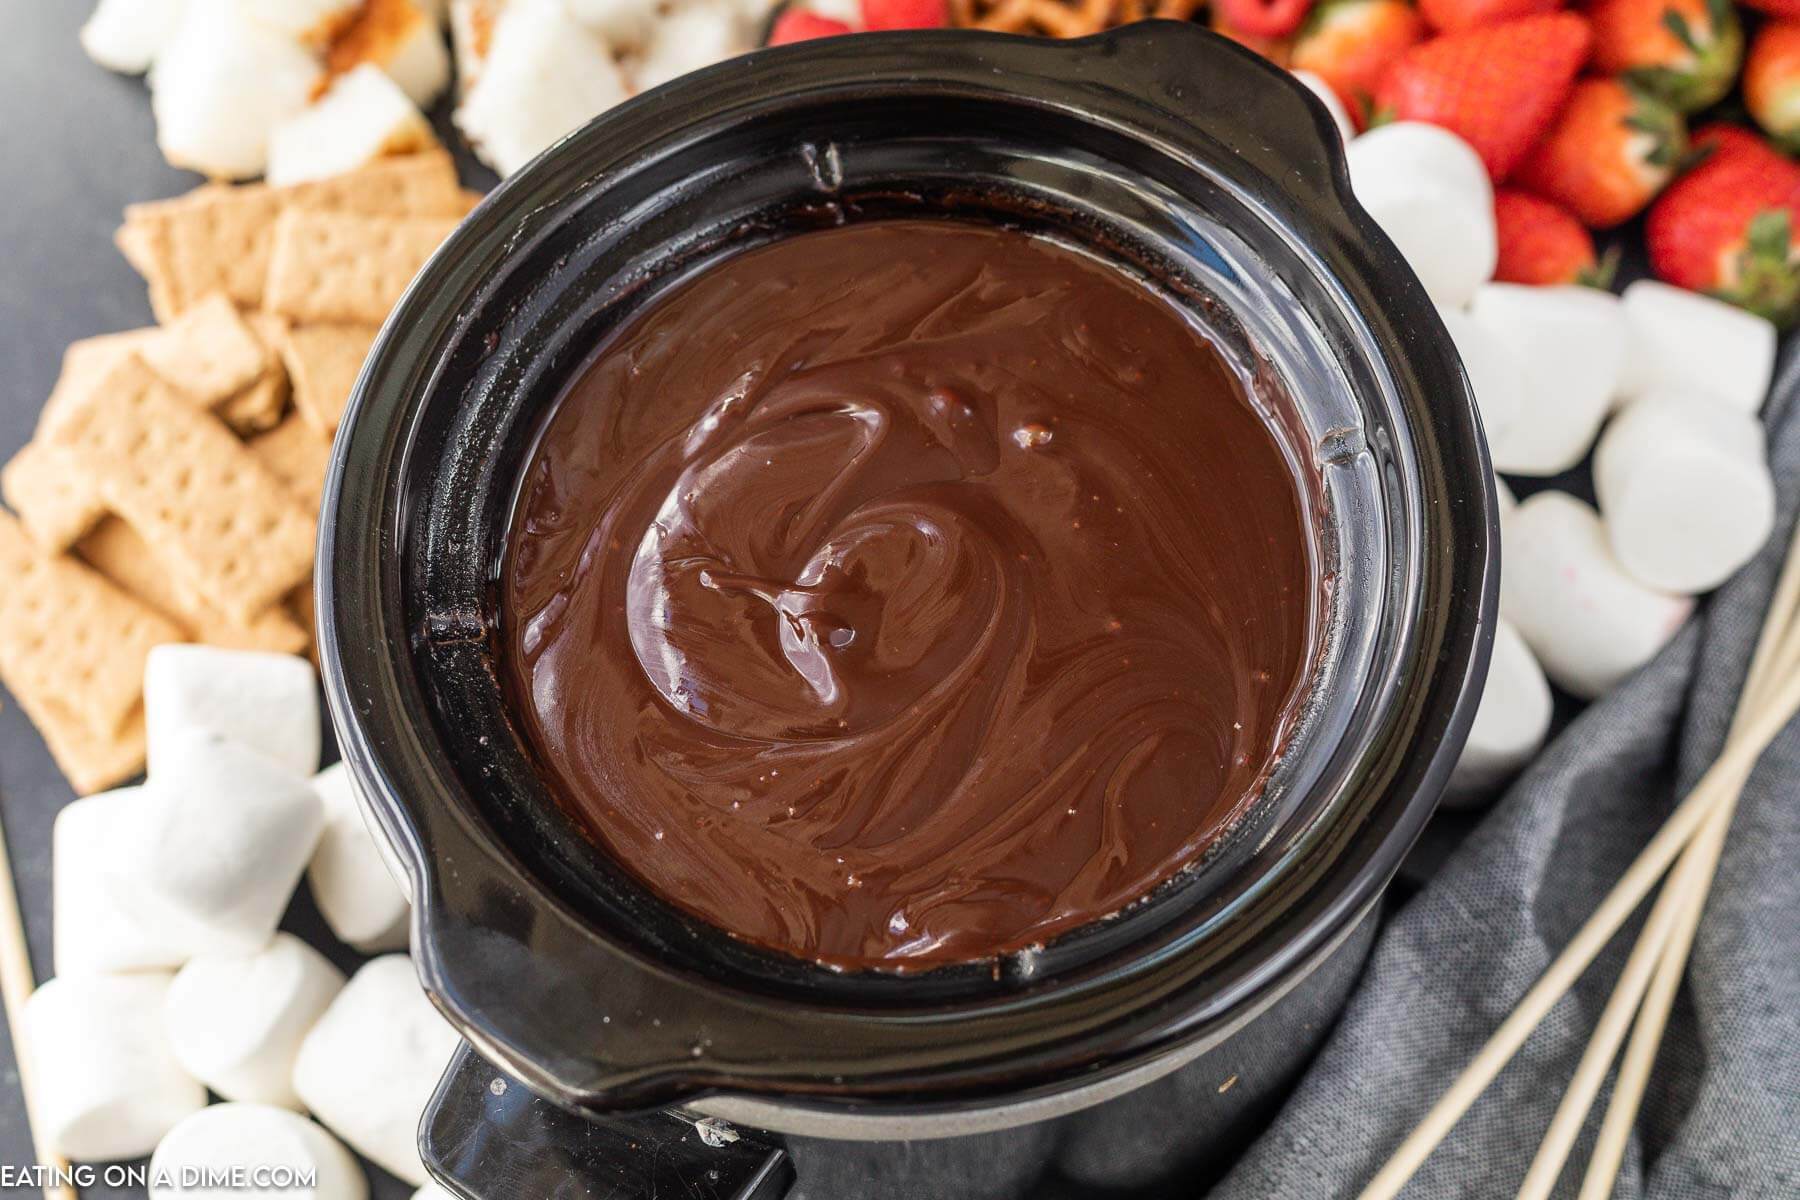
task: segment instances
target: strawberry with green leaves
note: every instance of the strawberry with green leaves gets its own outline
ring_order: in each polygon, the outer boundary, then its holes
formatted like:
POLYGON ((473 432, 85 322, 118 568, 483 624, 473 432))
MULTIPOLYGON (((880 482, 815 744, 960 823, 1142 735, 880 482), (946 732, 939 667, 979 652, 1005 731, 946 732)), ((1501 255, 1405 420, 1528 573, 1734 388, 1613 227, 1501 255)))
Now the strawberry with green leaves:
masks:
POLYGON ((1594 0, 1586 9, 1594 35, 1593 66, 1602 73, 1623 75, 1628 82, 1688 113, 1717 102, 1730 90, 1743 60, 1744 42, 1742 28, 1731 0, 1594 0))
POLYGON ((1424 27, 1418 13, 1407 0, 1327 0, 1312 10, 1293 44, 1290 66, 1309 71, 1326 81, 1359 126, 1366 126, 1375 87, 1392 62, 1424 37, 1424 27))
POLYGON ((1494 277, 1497 281, 1538 286, 1585 284, 1604 287, 1609 281, 1612 264, 1600 265, 1591 235, 1575 216, 1555 203, 1517 189, 1503 188, 1496 190, 1494 203, 1498 246, 1498 259, 1494 277))
POLYGON ((1672 107, 1615 78, 1589 78, 1578 83, 1556 121, 1514 174, 1515 184, 1564 206, 1590 228, 1607 229, 1634 217, 1669 183, 1687 150, 1684 120, 1672 107))
POLYGON ((1764 25, 1756 35, 1747 60, 1743 77, 1744 102, 1753 118, 1784 150, 1800 153, 1800 20, 1777 20, 1764 25))
POLYGON ((1590 48, 1590 34, 1586 21, 1576 13, 1558 12, 1447 34, 1409 49, 1389 67, 1376 92, 1377 119, 1419 120, 1449 129, 1473 146, 1496 182, 1504 181, 1548 128, 1569 95, 1590 48))
POLYGON ((1664 281, 1733 302, 1787 329, 1800 317, 1800 166, 1742 128, 1726 126, 1698 130, 1693 141, 1708 153, 1698 164, 1671 184, 1651 207, 1645 228, 1652 271, 1664 281))

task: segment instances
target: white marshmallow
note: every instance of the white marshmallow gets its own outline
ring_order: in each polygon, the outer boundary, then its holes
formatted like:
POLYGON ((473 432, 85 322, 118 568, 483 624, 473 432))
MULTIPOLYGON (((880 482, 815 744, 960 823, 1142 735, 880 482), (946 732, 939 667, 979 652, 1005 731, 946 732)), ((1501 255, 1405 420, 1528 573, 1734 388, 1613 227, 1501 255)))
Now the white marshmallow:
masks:
POLYGON ((293 38, 251 19, 233 0, 188 0, 182 22, 157 59, 150 78, 159 146, 169 163, 220 178, 245 178, 262 173, 266 163, 268 138, 275 125, 305 108, 322 68, 316 57, 293 38))
POLYGON ((180 24, 185 0, 101 0, 94 12, 83 26, 79 34, 82 47, 96 63, 113 71, 130 74, 143 73, 151 67, 180 24))
POLYGON ((303 1042, 294 1072, 294 1088, 311 1111, 358 1152, 416 1187, 429 1178, 417 1151, 417 1130, 424 1111, 460 1039, 432 1005, 419 985, 410 956, 390 955, 371 960, 354 975, 303 1042))
POLYGON ((206 954, 194 958, 174 977, 164 1009, 165 1027, 173 1054, 184 1070, 224 1098, 296 1109, 302 1107, 292 1085, 292 1070, 302 1040, 346 982, 343 974, 317 951, 289 933, 277 933, 265 948, 250 954, 206 954))
POLYGON ((314 45, 323 45, 352 20, 363 0, 236 0, 244 13, 252 19, 294 40, 314 45))
POLYGON ((660 6, 657 0, 565 0, 569 14, 615 50, 639 48, 650 39, 656 23, 660 6))
POLYGON ((1301 69, 1290 71, 1293 78, 1311 91, 1327 110, 1343 142, 1347 145, 1356 135, 1354 126, 1339 96, 1321 77, 1312 72, 1301 69))
POLYGON ((557 140, 628 97, 630 89, 606 45, 566 14, 560 5, 541 0, 515 0, 500 14, 478 79, 455 114, 455 120, 482 159, 502 175, 511 174, 557 140))
POLYGON ((1355 198, 1397 246, 1436 303, 1452 308, 1467 304, 1476 288, 1493 277, 1498 252, 1491 185, 1475 151, 1452 133, 1423 123, 1403 122, 1375 129, 1349 142, 1346 152, 1355 198))
POLYGON ((662 17, 641 57, 630 72, 636 90, 645 91, 683 75, 749 51, 754 44, 738 15, 722 4, 699 1, 662 17))
POLYGON ((183 1120, 164 1137, 150 1160, 150 1200, 180 1197, 186 1200, 365 1200, 368 1194, 367 1179, 349 1151, 316 1123, 283 1109, 252 1103, 222 1103, 207 1108, 183 1120), (229 1179, 233 1170, 267 1172, 267 1186, 260 1186, 253 1173, 248 1186, 213 1187, 201 1182, 208 1177, 229 1179), (294 1178, 311 1176, 312 1186, 297 1185, 274 1172, 294 1178))
POLYGON ((509 0, 449 0, 448 18, 455 68, 458 96, 466 97, 477 81, 488 54, 493 29, 509 0))
MULTIPOLYGON (((809 0, 795 6, 828 18, 841 21, 853 29, 860 29, 864 23, 860 0, 809 0)), ((762 0, 747 0, 752 4, 759 4, 768 7, 762 0)))
POLYGON ((185 734, 195 730, 211 732, 268 756, 270 761, 302 777, 318 770, 321 740, 316 673, 309 661, 301 657, 257 651, 229 650, 195 644, 167 644, 153 648, 146 662, 144 695, 150 774, 155 775, 168 759, 171 745, 180 744, 185 734))
POLYGON ((408 901, 390 872, 374 834, 366 822, 354 781, 342 762, 324 770, 313 781, 324 805, 325 826, 307 873, 309 887, 320 910, 336 937, 367 953, 406 948, 410 913, 408 901))
POLYGON ((112 878, 122 903, 131 904, 159 938, 184 948, 190 955, 214 952, 252 953, 268 943, 312 852, 323 826, 322 802, 307 780, 294 776, 257 752, 201 731, 189 731, 171 744, 139 800, 121 815, 121 835, 133 849, 133 858, 112 878))
POLYGON ((1525 404, 1524 370, 1513 352, 1484 327, 1476 323, 1465 313, 1455 309, 1440 308, 1440 315, 1461 358, 1479 409, 1485 433, 1490 445, 1509 430, 1516 421, 1525 404))
POLYGON ((378 37, 372 37, 362 42, 360 62, 372 63, 385 72, 406 94, 419 109, 426 111, 449 84, 451 73, 450 54, 433 10, 414 0, 389 0, 384 6, 378 37))
POLYGON ((1624 317, 1617 297, 1596 289, 1576 286, 1540 287, 1495 283, 1479 288, 1468 311, 1472 320, 1505 347, 1522 368, 1524 383, 1520 413, 1501 435, 1489 439, 1495 468, 1509 474, 1554 475, 1577 464, 1588 451, 1608 410, 1624 361, 1626 337, 1624 317))
POLYGON ((1697 593, 1716 587, 1760 550, 1774 527, 1776 498, 1761 425, 1753 415, 1704 399, 1656 393, 1634 400, 1613 419, 1602 436, 1594 460, 1594 484, 1611 546, 1622 566, 1640 582, 1667 591, 1697 593))
POLYGON ((413 1193, 411 1200, 456 1200, 458 1199, 434 1181, 430 1181, 413 1193))
POLYGON ((1692 611, 1692 599, 1647 588, 1629 576, 1611 553, 1599 515, 1587 504, 1563 492, 1541 492, 1522 502, 1506 523, 1502 561, 1502 611, 1533 651, 1550 679, 1578 697, 1594 700, 1647 661, 1671 638, 1692 611))
POLYGON ((1497 623, 1490 667, 1465 747, 1454 769, 1446 802, 1452 805, 1487 795, 1523 767, 1543 744, 1552 716, 1553 698, 1542 668, 1514 626, 1502 616, 1497 623))
POLYGON ((1496 514, 1499 521, 1502 525, 1517 508, 1518 502, 1513 492, 1504 480, 1497 476, 1493 479, 1496 495, 1496 514))
POLYGON ((303 111, 278 125, 271 133, 267 179, 270 184, 283 185, 345 173, 385 156, 410 153, 436 142, 429 124, 403 91, 386 74, 372 64, 362 64, 339 78, 328 92, 303 111))
POLYGON ((120 866, 134 857, 134 848, 118 835, 122 817, 132 806, 143 802, 140 788, 127 788, 79 799, 64 807, 55 818, 52 841, 53 953, 56 975, 63 976, 177 967, 187 958, 181 946, 161 940, 129 903, 122 902, 112 880, 120 866))
POLYGON ((1624 289, 1622 300, 1628 331, 1628 354, 1619 393, 1629 398, 1657 391, 1672 391, 1710 399, 1744 413, 1759 411, 1769 390, 1777 349, 1777 332, 1770 321, 1718 299, 1653 280, 1639 280, 1624 289))
POLYGON ((36 1130, 51 1149, 74 1161, 96 1162, 132 1159, 148 1154, 171 1127, 206 1104, 205 1088, 179 1068, 163 1035, 161 1013, 171 976, 160 972, 54 978, 37 989, 24 1006, 22 1024, 37 1099, 36 1130))

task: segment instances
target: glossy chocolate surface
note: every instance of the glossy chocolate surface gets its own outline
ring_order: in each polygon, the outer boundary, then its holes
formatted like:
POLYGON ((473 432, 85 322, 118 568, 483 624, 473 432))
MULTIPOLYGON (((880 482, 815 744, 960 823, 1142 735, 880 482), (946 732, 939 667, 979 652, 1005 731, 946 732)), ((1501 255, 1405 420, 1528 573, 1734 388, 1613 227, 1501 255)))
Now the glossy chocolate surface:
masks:
POLYGON ((562 801, 614 858, 666 899, 753 943, 841 967, 903 969, 1005 954, 1118 911, 1193 862, 1259 792, 1297 712, 1314 659, 1321 602, 1305 491, 1268 422, 1198 324, 1136 279, 1063 246, 993 227, 887 220, 797 236, 729 258, 655 299, 608 338, 545 426, 521 490, 502 580, 503 659, 515 708, 562 801))

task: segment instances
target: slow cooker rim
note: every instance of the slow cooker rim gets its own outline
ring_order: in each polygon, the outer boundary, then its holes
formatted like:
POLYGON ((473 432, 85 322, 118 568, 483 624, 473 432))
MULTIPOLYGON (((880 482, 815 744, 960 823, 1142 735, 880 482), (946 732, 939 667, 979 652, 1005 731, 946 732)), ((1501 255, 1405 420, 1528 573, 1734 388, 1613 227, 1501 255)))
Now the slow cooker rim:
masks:
MULTIPOLYGON (((414 918, 422 969, 436 998, 478 1042, 550 1093, 584 1101, 563 1085, 556 1064, 520 1062, 507 1046, 489 1040, 454 1000, 456 966, 448 962, 431 935, 441 915, 431 877, 437 867, 421 843, 416 820, 408 819, 367 725, 393 715, 367 689, 367 677, 352 685, 353 673, 385 652, 377 638, 352 639, 338 619, 340 528, 346 514, 351 523, 367 517, 368 495, 346 496, 347 455, 341 438, 329 481, 325 511, 340 517, 323 525, 320 550, 321 640, 332 710, 348 760, 364 781, 375 780, 376 818, 391 841, 401 847, 419 899, 414 918)), ((1430 811, 1472 717, 1471 697, 1484 671, 1494 603, 1494 521, 1491 483, 1472 524, 1480 551, 1464 558, 1464 578, 1449 590, 1474 597, 1461 632, 1451 637, 1468 651, 1461 678, 1432 677, 1453 696, 1442 719, 1422 728, 1436 742, 1423 770, 1418 772, 1387 834, 1333 896, 1305 918, 1313 939, 1299 938, 1284 962, 1301 961, 1307 946, 1317 944, 1365 909, 1391 875, 1430 811)), ((1337 215, 1372 251, 1368 272, 1385 283, 1399 312, 1435 321, 1435 314, 1392 247, 1351 199, 1340 153, 1327 154, 1329 181, 1321 193, 1337 205, 1337 215)), ((922 39, 941 57, 952 46, 1003 59, 1102 48, 1111 53, 1143 41, 1153 30, 1142 28, 1059 45, 962 32, 885 35, 886 40, 922 39)), ((357 397, 345 419, 345 430, 353 429, 384 368, 392 374, 398 323, 417 306, 447 271, 441 259, 426 271, 383 334, 357 387, 357 397)), ((620 1094, 636 1101, 660 1101, 722 1086, 744 1091, 779 1090, 756 1078, 721 1075, 711 1067, 665 1078, 637 1080, 620 1094)), ((1476 432, 1467 384, 1452 356, 1442 362, 1463 403, 1441 403, 1437 417, 1453 412, 1463 426, 1447 430, 1456 452, 1486 473, 1485 451, 1476 432)), ((1249 52, 1222 42, 1210 50, 1237 56, 1261 72, 1276 73, 1249 52)), ((1316 138, 1336 137, 1322 108, 1308 95, 1316 138)), ((471 223, 499 221, 499 198, 486 202, 471 223)), ((809 53, 805 47, 774 52, 791 58, 809 53)), ((702 73, 711 76, 750 65, 740 64, 702 73)), ((375 585, 366 577, 357 583, 366 589, 375 585)), ((399 731, 387 727, 382 735, 390 739, 399 731)), ((1120 1068, 1129 1064, 1127 1055, 1116 1060, 1120 1068)), ((1168 37, 1170 26, 1154 32, 1168 37)))

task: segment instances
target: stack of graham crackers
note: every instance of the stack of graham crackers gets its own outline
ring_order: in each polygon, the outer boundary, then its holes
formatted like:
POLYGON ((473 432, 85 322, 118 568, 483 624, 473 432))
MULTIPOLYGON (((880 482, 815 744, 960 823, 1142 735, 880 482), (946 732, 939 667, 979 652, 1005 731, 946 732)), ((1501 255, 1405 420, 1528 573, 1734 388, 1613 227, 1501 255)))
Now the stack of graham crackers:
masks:
POLYGON ((419 268, 472 205, 446 152, 434 151, 375 162, 353 173, 283 188, 207 185, 181 197, 130 207, 116 242, 147 281, 157 326, 90 338, 70 345, 32 441, 0 470, 0 491, 11 511, 0 516, 0 678, 31 717, 77 792, 95 792, 138 774, 144 761, 143 664, 152 645, 181 641, 300 654, 310 648, 312 632, 311 578, 318 507, 333 434, 377 329, 419 268))

